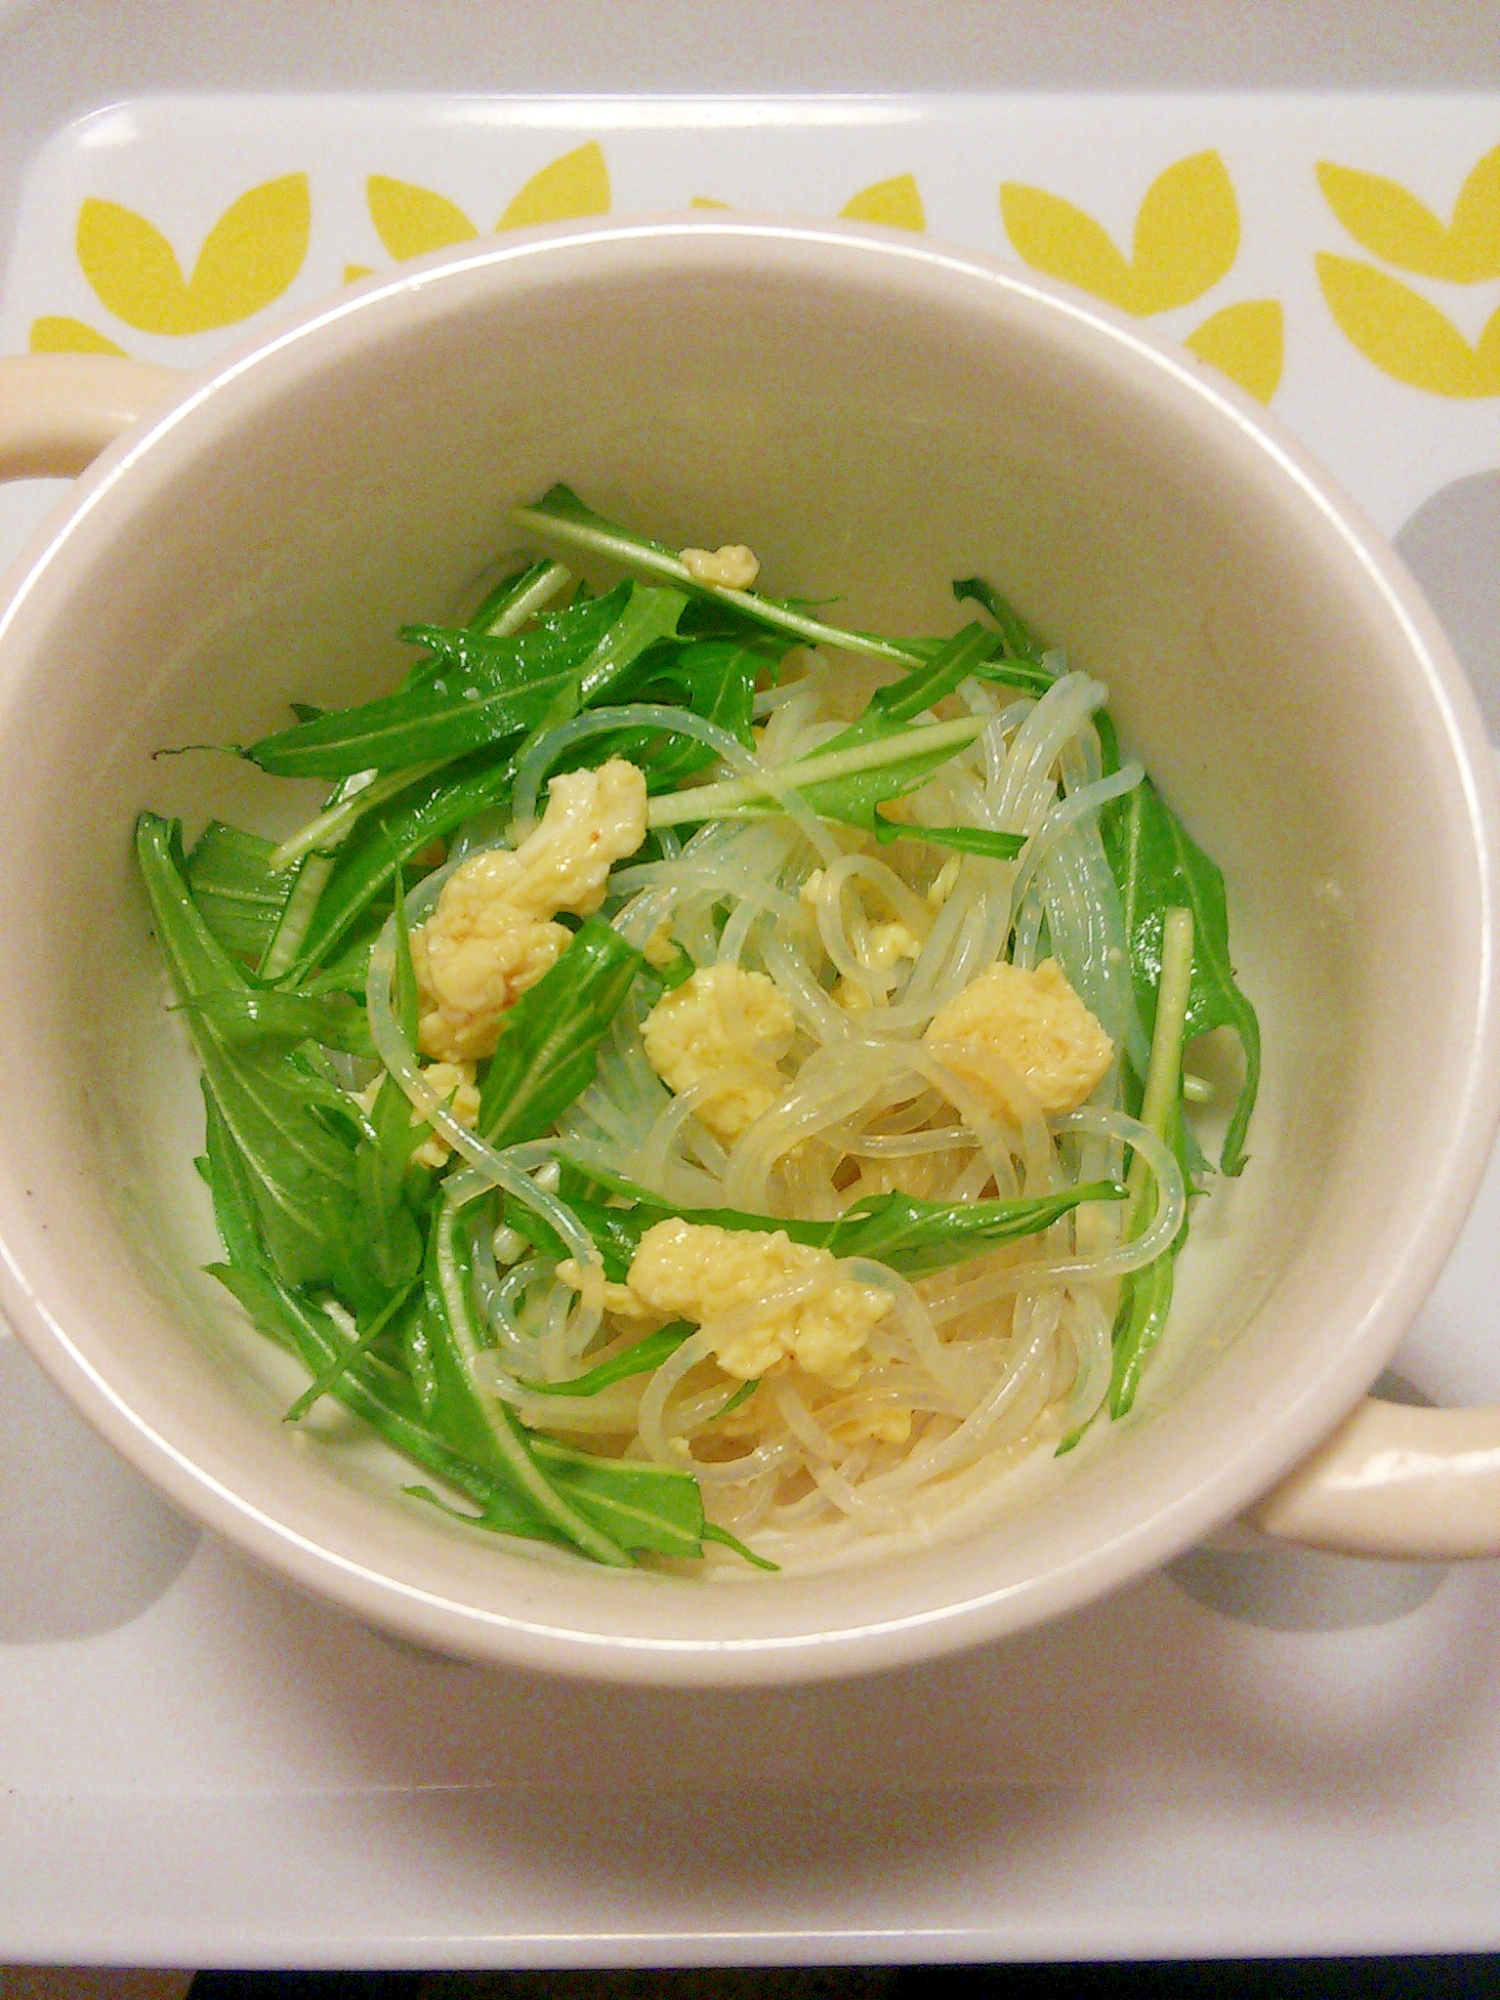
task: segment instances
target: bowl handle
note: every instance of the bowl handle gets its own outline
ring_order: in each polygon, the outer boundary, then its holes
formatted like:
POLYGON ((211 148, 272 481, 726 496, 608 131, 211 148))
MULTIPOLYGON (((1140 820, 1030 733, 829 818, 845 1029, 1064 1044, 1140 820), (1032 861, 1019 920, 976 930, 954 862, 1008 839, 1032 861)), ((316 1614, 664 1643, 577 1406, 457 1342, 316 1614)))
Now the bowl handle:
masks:
POLYGON ((186 380, 181 372, 120 357, 77 354, 47 354, 0 359, 0 480, 76 476, 122 431, 186 380))
POLYGON ((1365 1399, 1335 1433, 1250 1512, 1249 1519, 1264 1532, 1281 1539, 1341 1553, 1439 1561, 1500 1556, 1500 1408, 1440 1409, 1365 1399))

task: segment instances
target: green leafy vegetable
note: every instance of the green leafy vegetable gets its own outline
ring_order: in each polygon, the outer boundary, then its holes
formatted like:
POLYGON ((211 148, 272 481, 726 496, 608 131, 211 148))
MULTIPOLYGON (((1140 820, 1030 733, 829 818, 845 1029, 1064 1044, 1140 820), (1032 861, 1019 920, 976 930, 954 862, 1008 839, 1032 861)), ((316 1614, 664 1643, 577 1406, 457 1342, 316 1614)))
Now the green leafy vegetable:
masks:
MULTIPOLYGON (((729 1229, 786 1233, 794 1242, 825 1248, 838 1258, 863 1257, 886 1264, 906 1275, 919 1275, 966 1261, 1002 1244, 1043 1231, 1083 1202, 1121 1200, 1125 1191, 1113 1182, 1084 1183, 1051 1195, 1026 1199, 936 1203, 894 1192, 864 1198, 831 1223, 770 1216, 732 1209, 691 1209, 668 1205, 626 1178, 589 1167, 583 1170, 629 1204, 607 1206, 569 1192, 570 1207, 597 1243, 607 1276, 622 1281, 643 1234, 658 1222, 672 1218, 729 1229)), ((565 1249, 540 1217, 510 1210, 507 1219, 543 1253, 563 1257, 565 1249)))
POLYGON ((228 1047, 281 1044, 288 1049, 308 1040, 367 1059, 375 1054, 363 1008, 343 992, 313 995, 233 987, 205 992, 184 1003, 185 1010, 206 1022, 228 1047))
POLYGON ((563 1498, 539 1467, 533 1454, 531 1437, 512 1410, 495 1395, 482 1393, 473 1366, 486 1345, 475 1314, 461 1207, 449 1200, 442 1206, 430 1236, 424 1277, 427 1325, 438 1389, 433 1421, 479 1465, 511 1489, 559 1535, 596 1560, 613 1567, 628 1566, 629 1558, 620 1545, 563 1498))
POLYGON ((269 866, 274 844, 214 820, 207 826, 186 861, 186 881, 205 924, 225 951, 258 963, 274 935, 293 880, 291 873, 273 874, 269 866))
POLYGON ((504 1147, 543 1135, 595 1076, 599 1046, 643 962, 640 952, 599 918, 587 919, 549 972, 511 1007, 482 1085, 479 1130, 491 1144, 504 1147))
POLYGON ((622 1548, 685 1558, 701 1558, 705 1529, 701 1488, 691 1475, 636 1460, 615 1460, 584 1453, 537 1434, 530 1443, 535 1462, 557 1492, 583 1517, 622 1548))
POLYGON ((618 1382, 641 1374, 653 1372, 696 1330, 689 1322, 675 1321, 576 1377, 559 1382, 526 1381, 523 1385, 538 1394, 575 1398, 593 1396, 618 1382))
POLYGON ((994 859, 1010 859, 1016 857, 1026 845, 1026 836, 993 829, 963 826, 928 826, 890 820, 877 812, 875 818, 876 836, 881 845, 888 845, 899 839, 912 839, 994 859))
POLYGON ((495 637, 502 637, 518 630, 563 591, 573 579, 570 571, 560 563, 543 559, 523 566, 506 577, 482 601, 468 621, 471 629, 495 637))
POLYGON ((508 804, 515 771, 514 754, 485 748, 413 783, 362 829, 336 859, 296 959, 283 975, 299 981, 327 960, 390 886, 397 869, 409 866, 418 854, 486 809, 508 804))
MULTIPOLYGON (((1148 1034, 1153 1021, 1162 963, 1162 938, 1166 910, 1175 906, 1190 909, 1194 922, 1194 959, 1185 1030, 1188 1039, 1221 1027, 1232 1027, 1240 1042, 1245 1064, 1245 1079, 1224 1137, 1220 1165, 1224 1174, 1239 1175, 1245 1164, 1244 1141, 1258 1091, 1261 1061, 1260 1029, 1256 1012, 1237 984, 1230 956, 1226 895, 1221 870, 1197 846, 1148 778, 1106 809, 1100 823, 1107 853, 1120 890, 1137 1000, 1148 1034)), ((1118 753, 1106 721, 1101 731, 1109 767, 1118 768, 1118 753)))
POLYGON ((322 1110, 322 1096, 288 1052, 254 1050, 232 1043, 196 1003, 210 994, 241 989, 247 983, 207 927, 192 900, 182 872, 180 838, 175 824, 146 813, 137 824, 137 854, 156 926, 207 1083, 233 1142, 245 1158, 272 1264, 288 1284, 348 1279, 342 1255, 343 1222, 351 1222, 355 1206, 353 1146, 330 1127, 322 1110))
POLYGON ((259 741, 245 753, 269 773, 285 776, 341 776, 367 770, 394 771, 436 759, 450 759, 486 745, 498 745, 552 718, 560 703, 577 709, 598 701, 650 646, 671 632, 684 600, 680 593, 644 591, 626 584, 585 608, 592 618, 586 631, 553 648, 543 672, 532 671, 508 655, 524 635, 505 642, 465 631, 415 627, 424 643, 446 649, 434 657, 443 670, 397 693, 348 710, 336 711, 259 741))
POLYGON ((806 644, 823 645, 909 664, 921 657, 915 648, 873 635, 831 626, 808 617, 792 602, 698 582, 673 549, 612 523, 592 511, 566 486, 558 484, 531 506, 514 509, 511 518, 516 524, 572 546, 611 558, 627 567, 659 577, 733 607, 748 618, 806 644))
MULTIPOLYGON (((1191 910, 1175 906, 1164 913, 1160 976, 1154 996, 1153 1036, 1140 1114, 1142 1123, 1175 1149, 1181 1122, 1181 1059, 1195 963, 1195 925, 1191 910)), ((1131 1407, 1147 1356, 1165 1324, 1174 1285, 1173 1263, 1186 1233, 1186 1219, 1174 1243, 1150 1264, 1126 1275, 1113 1332, 1114 1352, 1109 1404, 1112 1417, 1122 1417, 1131 1407)), ((1126 1240, 1139 1236, 1147 1224, 1146 1204, 1155 1182, 1143 1156, 1138 1152, 1131 1163, 1126 1240)))
POLYGON ((972 577, 952 583, 953 597, 960 602, 971 601, 980 604, 989 614, 999 629, 1004 648, 1003 663, 996 663, 987 676, 1043 694, 1056 676, 1045 666, 1047 649, 1044 642, 1001 593, 981 578, 972 577))
MULTIPOLYGON (((983 719, 967 717, 868 739, 836 754, 822 751, 779 768, 775 776, 817 812, 874 830, 876 806, 915 788, 982 732, 983 719)), ((755 779, 744 778, 652 798, 648 811, 648 826, 656 828, 775 810, 775 794, 755 779)))

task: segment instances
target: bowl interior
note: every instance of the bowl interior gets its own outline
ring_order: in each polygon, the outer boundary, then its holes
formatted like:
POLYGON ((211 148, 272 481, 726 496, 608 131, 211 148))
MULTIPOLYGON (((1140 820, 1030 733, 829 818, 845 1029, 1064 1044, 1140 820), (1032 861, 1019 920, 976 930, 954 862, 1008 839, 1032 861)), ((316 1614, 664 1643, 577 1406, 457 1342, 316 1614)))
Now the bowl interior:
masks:
POLYGON ((48 1366, 139 1463, 227 1534, 362 1611, 439 1645, 599 1674, 708 1680, 846 1671, 1005 1628, 1116 1580, 1232 1510, 1303 1449, 1378 1368, 1461 1218, 1483 1141, 1461 1131, 1483 1091, 1474 1068, 1484 990, 1485 891, 1462 741, 1473 726, 1420 613, 1308 482, 1205 378, 1060 298, 916 244, 727 226, 598 231, 486 250, 343 302, 187 400, 134 453, 112 453, 10 607, 0 699, 0 808, 12 863, 0 892, 11 949, 0 970, 0 1202, 14 1299, 48 1366), (713 1586, 583 1573, 497 1551, 397 1496, 378 1456, 337 1423, 320 1453, 278 1425, 290 1379, 199 1266, 215 1245, 193 1159, 202 1125, 190 1059, 170 1017, 127 850, 140 806, 278 829, 292 818, 285 789, 222 756, 153 757, 165 746, 247 740, 284 722, 289 698, 333 706, 383 688, 401 667, 400 623, 458 614, 514 537, 505 513, 555 480, 671 544, 749 541, 773 592, 837 601, 838 619, 910 633, 953 628, 952 578, 991 576, 1044 632, 1108 685, 1124 734, 1226 874, 1240 974, 1263 1020, 1267 1075, 1244 1178, 1219 1188, 1196 1225, 1168 1347, 1137 1418, 1098 1436, 1082 1464, 1014 1519, 975 1522, 927 1551, 814 1578, 713 1586))

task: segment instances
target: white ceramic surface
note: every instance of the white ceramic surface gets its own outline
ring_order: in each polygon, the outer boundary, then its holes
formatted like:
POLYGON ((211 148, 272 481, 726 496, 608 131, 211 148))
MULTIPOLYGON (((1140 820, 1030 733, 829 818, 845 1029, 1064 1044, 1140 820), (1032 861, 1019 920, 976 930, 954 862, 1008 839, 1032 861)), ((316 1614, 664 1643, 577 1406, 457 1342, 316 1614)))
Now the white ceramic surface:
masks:
POLYGON ((1458 674, 1400 571, 1283 440, 1261 434, 1242 400, 1081 302, 970 259, 890 237, 719 222, 584 229, 444 260, 310 316, 198 387, 86 477, 67 525, 39 550, 0 627, 10 664, 0 714, 7 839, 50 856, 47 874, 7 885, 5 920, 35 948, 0 975, 0 1117, 40 1142, 6 1157, 0 1191, 15 1308, 43 1359, 91 1417, 176 1498, 264 1559, 398 1630, 459 1651, 623 1678, 721 1682, 843 1673, 958 1646, 1060 1611, 1161 1559, 1237 1509, 1320 1436, 1374 1374, 1438 1269, 1482 1164, 1492 1118, 1488 757, 1458 674), (1274 1051, 1250 1175, 1216 1202, 1186 1274, 1173 1387, 1028 1515, 875 1569, 709 1590, 540 1570, 372 1497, 366 1468, 298 1452, 274 1431, 274 1371, 185 1268, 205 1253, 203 1206, 188 1169, 192 1084, 169 1038, 122 851, 130 816, 143 800, 198 812, 247 802, 242 774, 217 793, 202 767, 150 765, 163 741, 245 735, 292 693, 326 702, 365 683, 395 623, 454 603, 500 538, 504 506, 562 474, 602 503, 680 539, 747 535, 782 590, 846 589, 855 618, 935 621, 947 576, 987 568, 1112 688, 1126 728, 1230 874, 1246 976, 1274 1051))

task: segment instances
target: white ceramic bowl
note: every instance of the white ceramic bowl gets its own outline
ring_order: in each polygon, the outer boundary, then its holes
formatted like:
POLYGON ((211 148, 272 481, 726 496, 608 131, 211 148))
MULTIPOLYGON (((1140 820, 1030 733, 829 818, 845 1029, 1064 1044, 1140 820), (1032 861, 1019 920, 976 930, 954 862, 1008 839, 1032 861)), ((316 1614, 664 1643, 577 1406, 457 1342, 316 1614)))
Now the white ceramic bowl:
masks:
MULTIPOLYGON (((913 238, 727 219, 585 226, 484 244, 349 292, 183 386, 117 363, 0 364, 0 470, 74 469, 141 404, 172 392, 99 458, 12 576, 0 624, 0 1214, 7 1308, 54 1378, 116 1445, 183 1507, 264 1562, 379 1624, 440 1650, 600 1677, 698 1685, 852 1673, 969 1644, 1065 1610, 1161 1561, 1250 1504, 1337 1425, 1376 1375, 1440 1267, 1474 1190, 1496 1119, 1492 771, 1476 714, 1432 619, 1392 555, 1293 445, 1214 374, 1065 290, 913 238), (921 632, 952 623, 951 577, 987 573, 1110 689, 1124 732, 1227 874, 1241 973, 1263 1019, 1267 1076, 1244 1179, 1217 1192, 1195 1229, 1167 1351, 1140 1409, 1024 1513, 970 1524, 919 1553, 813 1575, 705 1585, 547 1565, 489 1546, 397 1494, 388 1470, 353 1444, 312 1449, 277 1421, 288 1391, 281 1362, 198 1267, 215 1247, 193 1160, 202 1124, 190 1059, 169 1017, 127 843, 139 807, 267 821, 278 790, 226 758, 152 759, 164 744, 249 739, 281 722, 290 696, 330 705, 380 689, 399 661, 396 626, 454 610, 506 540, 506 508, 558 480, 673 543, 748 540, 777 593, 840 598, 848 621, 921 632)), ((1366 1413, 1265 1517, 1324 1543, 1452 1554, 1500 1546, 1500 1420, 1446 1415, 1418 1437, 1423 1412, 1366 1413)))

